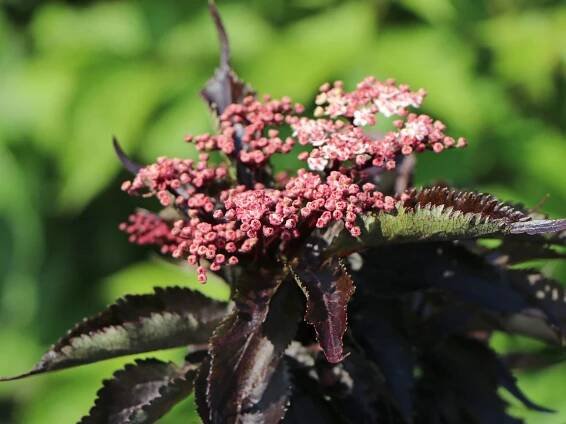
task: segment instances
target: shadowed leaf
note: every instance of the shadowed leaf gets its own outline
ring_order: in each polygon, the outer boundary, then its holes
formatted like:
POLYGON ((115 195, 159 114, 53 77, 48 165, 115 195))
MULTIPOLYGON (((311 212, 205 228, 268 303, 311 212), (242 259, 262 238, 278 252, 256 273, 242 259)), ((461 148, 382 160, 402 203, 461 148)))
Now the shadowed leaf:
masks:
POLYGON ((145 424, 154 423, 177 403, 185 398, 191 393, 196 372, 195 368, 181 369, 171 363, 167 363, 154 359, 137 361, 116 372, 112 379, 104 381, 102 389, 98 393, 98 397, 90 413, 81 420, 79 424, 145 424))
POLYGON ((373 364, 362 355, 353 350, 340 364, 332 364, 321 358, 316 362, 319 379, 325 395, 330 397, 334 406, 339 410, 342 416, 351 423, 373 423, 378 422, 378 401, 384 397, 385 389, 381 376, 373 364))
POLYGON ((312 368, 307 367, 291 358, 289 360, 292 374, 293 390, 289 408, 282 424, 301 424, 305 423, 314 424, 337 424, 346 422, 340 416, 334 408, 332 403, 325 399, 324 395, 318 383, 309 372, 312 368))
POLYGON ((495 423, 519 423, 522 422, 506 414, 506 405, 499 395, 498 388, 510 385, 501 380, 496 356, 485 344, 473 339, 458 337, 453 337, 435 346, 430 350, 425 352, 421 363, 423 376, 419 381, 420 404, 421 418, 422 422, 495 423))
POLYGON ((488 264, 481 258, 472 254, 462 247, 446 243, 420 243, 384 247, 372 249, 363 254, 363 267, 358 271, 352 271, 353 277, 358 283, 377 295, 396 293, 405 293, 422 290, 438 289, 451 293, 461 300, 488 310, 492 310, 508 314, 518 313, 529 307, 528 299, 512 287, 509 275, 503 270, 488 264), (375 256, 378 260, 372 260, 375 256))
POLYGON ((324 242, 320 239, 311 238, 306 244, 303 255, 293 270, 296 280, 305 294, 307 301, 305 320, 314 327, 318 341, 328 361, 332 363, 337 363, 344 359, 342 339, 347 327, 347 305, 355 289, 353 282, 338 258, 334 258, 321 263, 321 254, 324 242))
MULTIPOLYGON (((236 296, 236 310, 224 320, 215 331, 210 342, 211 368, 208 377, 207 399, 210 411, 210 422, 215 424, 240 422, 243 416, 250 412, 254 415, 269 413, 261 408, 270 407, 261 401, 268 390, 271 379, 278 368, 283 353, 295 335, 302 311, 300 293, 295 285, 281 276, 261 268, 252 276, 246 276, 247 280, 240 279, 238 287, 240 291, 236 296)), ((275 408, 269 415, 275 414, 284 410, 275 408)), ((276 388, 282 389, 282 384, 277 384, 276 388)))
MULTIPOLYGON (((509 274, 511 278, 511 283, 515 290, 521 293, 528 298, 530 305, 542 311, 553 326, 557 327, 562 336, 555 341, 560 342, 566 330, 566 291, 563 286, 559 283, 550 279, 535 271, 521 270, 510 270, 509 274)), ((558 335, 555 334, 555 340, 558 335)))
POLYGON ((126 296, 96 316, 86 319, 77 325, 55 344, 48 351, 30 372, 4 380, 20 379, 27 376, 94 362, 119 356, 187 345, 206 343, 213 329, 228 311, 228 305, 205 297, 201 294, 185 288, 172 287, 170 288, 156 288, 153 294, 126 296))
POLYGON ((207 381, 210 370, 210 357, 206 357, 202 362, 199 368, 194 384, 196 407, 203 424, 210 424, 210 410, 207 399, 208 385, 207 381))

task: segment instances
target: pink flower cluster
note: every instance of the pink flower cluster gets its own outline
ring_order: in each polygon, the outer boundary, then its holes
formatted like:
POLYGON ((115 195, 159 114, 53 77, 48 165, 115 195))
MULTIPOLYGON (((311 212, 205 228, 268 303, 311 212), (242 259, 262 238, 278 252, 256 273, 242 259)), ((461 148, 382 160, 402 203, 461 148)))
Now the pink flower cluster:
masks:
POLYGON ((314 119, 302 116, 303 106, 292 103, 290 99, 274 100, 267 97, 261 102, 252 97, 246 97, 242 103, 229 105, 220 118, 220 134, 187 137, 200 151, 221 150, 232 160, 253 168, 265 167, 265 172, 254 173, 267 181, 253 181, 253 188, 240 185, 231 179, 226 165, 210 166, 205 152, 198 160, 162 158, 140 170, 132 181, 125 182, 121 187, 131 195, 157 196, 162 206, 174 206, 180 219, 165 220, 148 212, 135 213, 121 227, 135 244, 158 244, 163 252, 198 266, 199 281, 206 281, 205 263, 213 272, 225 265, 236 265, 246 256, 253 258, 253 254, 271 254, 285 250, 290 240, 306 236, 316 228, 321 229, 340 221, 353 237, 358 237, 362 231, 356 223, 359 215, 373 211, 391 211, 395 206, 395 199, 376 190, 375 185, 365 180, 360 169, 375 167, 393 169, 399 156, 428 149, 439 152, 447 148, 464 146, 464 139, 456 141, 444 133, 444 125, 426 115, 408 114, 407 107, 421 105, 424 91, 412 92, 405 86, 396 86, 393 81, 380 82, 368 77, 353 92, 347 94, 340 83, 323 86, 317 101, 319 118, 314 119), (313 172, 301 168, 296 176, 272 179, 268 160, 274 153, 289 153, 295 142, 312 147, 312 151, 300 154, 313 172), (380 138, 373 138, 361 127, 374 123, 377 112, 389 116, 395 114, 405 118, 394 122, 397 129, 380 138), (292 137, 280 138, 280 129, 290 127, 294 132, 292 137))
POLYGON ((193 142, 200 151, 220 150, 228 155, 236 154, 239 161, 249 166, 262 167, 271 156, 277 153, 289 153, 293 148, 295 141, 290 136, 283 139, 279 136, 279 127, 294 120, 296 115, 303 113, 304 107, 299 104, 293 104, 290 98, 285 97, 280 100, 273 100, 266 96, 262 102, 249 95, 241 103, 228 106, 220 118, 220 134, 216 135, 205 134, 195 137, 187 136, 186 141, 193 142))
POLYGON ((327 115, 332 118, 343 117, 352 118, 354 125, 359 126, 371 125, 375 124, 375 114, 379 112, 387 117, 395 115, 405 115, 409 106, 416 107, 420 106, 426 94, 422 89, 412 93, 407 85, 396 85, 395 81, 391 79, 381 83, 373 77, 368 77, 358 84, 356 90, 345 93, 342 81, 337 81, 332 86, 328 83, 321 86, 320 93, 315 100, 318 107, 315 111, 315 116, 327 115))
POLYGON ((147 211, 139 211, 130 215, 127 222, 121 223, 119 228, 129 235, 129 241, 140 245, 155 245, 160 246, 161 253, 166 254, 171 254, 177 249, 180 239, 173 235, 170 227, 165 221, 155 214, 147 211))
POLYGON ((323 85, 317 100, 318 107, 315 116, 327 116, 332 119, 324 118, 314 119, 304 118, 294 119, 291 124, 295 134, 300 144, 314 146, 311 152, 302 152, 299 159, 306 160, 311 170, 322 171, 347 161, 352 161, 354 165, 360 168, 371 166, 394 169, 398 154, 407 155, 429 149, 438 153, 447 148, 466 146, 466 141, 462 138, 455 140, 444 133, 445 125, 441 122, 424 115, 408 114, 408 106, 419 107, 426 93, 422 90, 411 92, 406 85, 396 86, 393 80, 382 83, 372 78, 367 78, 359 84, 354 92, 345 92, 341 82, 337 82, 331 87, 327 84, 323 85), (376 124, 376 112, 388 116, 398 115, 407 118, 394 121, 397 131, 390 131, 382 137, 370 137, 361 127, 376 124))
POLYGON ((149 195, 155 195, 159 200, 162 206, 168 207, 173 203, 179 207, 187 207, 191 209, 203 208, 209 213, 214 207, 213 199, 202 192, 205 187, 217 184, 226 179, 228 172, 226 166, 208 167, 208 158, 207 154, 201 154, 198 162, 188 159, 183 159, 160 157, 157 162, 141 169, 132 181, 123 182, 122 189, 132 195, 147 191, 149 195))

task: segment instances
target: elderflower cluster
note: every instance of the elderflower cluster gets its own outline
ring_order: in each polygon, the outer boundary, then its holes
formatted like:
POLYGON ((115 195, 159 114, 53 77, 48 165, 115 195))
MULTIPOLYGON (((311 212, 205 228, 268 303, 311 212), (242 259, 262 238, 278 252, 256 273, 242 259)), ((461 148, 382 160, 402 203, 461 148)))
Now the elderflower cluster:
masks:
POLYGON ((262 255, 285 251, 291 241, 305 237, 315 229, 323 229, 334 223, 341 223, 354 238, 360 235, 359 215, 374 211, 392 211, 397 200, 378 191, 374 183, 363 177, 365 169, 394 169, 400 156, 429 149, 438 153, 447 148, 465 146, 464 139, 455 140, 444 133, 445 125, 427 116, 408 113, 408 107, 419 107, 425 94, 422 90, 413 93, 407 86, 397 86, 390 80, 383 83, 368 77, 352 92, 345 92, 342 84, 324 85, 316 101, 315 118, 304 116, 304 108, 287 97, 277 101, 266 96, 262 102, 249 95, 241 103, 228 106, 220 117, 219 134, 186 137, 201 153, 198 161, 163 157, 138 171, 134 179, 123 184, 122 189, 132 195, 155 196, 163 207, 175 207, 179 219, 167 219, 146 211, 134 213, 121 227, 134 243, 159 245, 162 253, 186 260, 197 267, 200 282, 206 281, 206 270, 219 271, 222 266, 255 260, 262 255), (272 177, 269 160, 274 154, 290 154, 295 142, 312 150, 300 153, 299 158, 307 161, 308 169, 300 169, 296 176, 272 177), (210 165, 207 152, 214 150, 222 151, 232 163, 248 169, 249 181, 243 182, 231 177, 228 164, 210 165), (387 116, 398 115, 401 119, 394 122, 396 129, 380 137, 371 136, 362 127, 375 124, 377 113, 387 116), (282 133, 293 134, 283 138, 282 133))

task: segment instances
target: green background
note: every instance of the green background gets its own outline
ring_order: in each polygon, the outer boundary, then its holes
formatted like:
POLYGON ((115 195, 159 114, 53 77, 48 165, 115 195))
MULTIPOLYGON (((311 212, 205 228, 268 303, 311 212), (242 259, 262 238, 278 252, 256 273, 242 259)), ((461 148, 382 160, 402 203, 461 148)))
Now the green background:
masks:
MULTIPOLYGON (((217 297, 227 297, 227 288, 217 281, 199 287, 191 270, 172 267, 147 250, 130 245, 116 227, 140 201, 120 193, 120 182, 126 177, 111 149, 111 135, 117 135, 126 150, 141 162, 153 161, 157 155, 194 155, 192 148, 183 142, 183 135, 212 129, 212 120, 197 93, 217 63, 217 40, 203 0, 88 1, 42 2, 38 0, 0 0, 0 376, 26 371, 55 339, 74 323, 126 292, 147 292, 153 285, 181 284, 205 290, 217 297)), ((450 135, 468 137, 469 149, 420 156, 417 182, 445 181, 467 188, 491 191, 504 199, 542 206, 553 217, 566 215, 566 3, 558 0, 413 0, 391 1, 286 0, 218 1, 232 39, 234 64, 241 76, 260 93, 283 94, 310 105, 320 83, 341 78, 351 87, 364 76, 391 77, 429 91, 423 110, 447 122, 450 135)), ((131 357, 0 386, 0 423, 36 424, 73 423, 89 409, 101 381, 131 357)), ((566 366, 559 365, 538 373, 521 375, 520 384, 535 401, 560 410, 558 415, 533 414, 515 405, 514 412, 532 423, 566 423, 566 366)), ((198 422, 190 402, 183 403, 163 423, 198 422)), ((563 264, 540 263, 549 274, 565 276, 563 264)), ((497 338, 499 348, 513 348, 522 343, 512 338, 497 338)), ((161 352, 159 357, 180 358, 183 351, 161 352)), ((295 167, 298 161, 278 162, 280 167, 295 167)))

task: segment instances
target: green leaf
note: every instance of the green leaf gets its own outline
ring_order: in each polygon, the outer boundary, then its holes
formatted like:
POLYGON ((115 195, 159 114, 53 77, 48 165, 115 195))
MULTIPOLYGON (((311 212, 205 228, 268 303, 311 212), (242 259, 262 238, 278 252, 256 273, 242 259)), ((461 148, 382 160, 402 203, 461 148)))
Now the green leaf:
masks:
POLYGON ((90 363, 119 356, 170 348, 191 344, 201 344, 206 343, 213 329, 228 311, 228 305, 207 298, 200 294, 184 288, 173 287, 164 289, 156 288, 154 294, 126 296, 96 316, 89 318, 78 324, 47 351, 31 371, 17 376, 2 379, 2 381, 18 379, 33 375, 90 363))
POLYGON ((133 56, 142 52, 149 46, 151 38, 144 24, 144 17, 140 9, 129 3, 100 3, 86 8, 72 8, 57 4, 52 4, 39 9, 31 27, 36 48, 41 52, 61 57, 62 56, 90 59, 98 53, 133 56))
POLYGON ((84 206, 113 178, 120 168, 120 162, 116 159, 111 143, 112 135, 117 135, 126 151, 130 151, 140 137, 146 121, 150 115, 166 98, 168 85, 177 78, 170 72, 165 72, 153 63, 136 62, 132 64, 119 66, 102 74, 95 74, 84 92, 77 101, 70 124, 70 134, 60 164, 62 175, 61 191, 58 198, 59 206, 67 210, 77 210, 84 206))
POLYGON ((193 382, 196 375, 196 369, 193 365, 183 368, 179 368, 171 362, 167 363, 154 359, 139 360, 134 364, 129 364, 123 369, 115 373, 112 379, 104 381, 103 386, 98 393, 98 397, 88 416, 83 417, 79 424, 143 424, 154 423, 177 403, 187 397, 193 391, 193 382))
POLYGON ((110 302, 117 298, 130 294, 143 294, 152 293, 155 287, 164 287, 177 285, 200 293, 215 300, 226 301, 230 298, 230 290, 227 284, 211 272, 205 285, 198 282, 195 268, 188 265, 184 260, 182 264, 171 263, 159 257, 155 257, 149 260, 132 264, 113 274, 105 279, 103 293, 105 302, 110 302))

